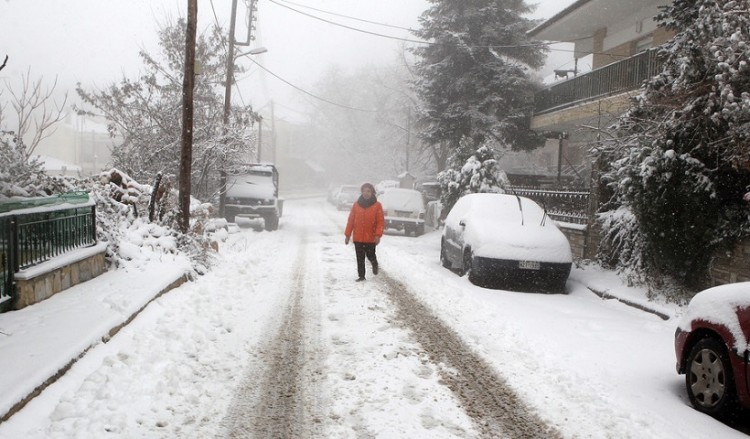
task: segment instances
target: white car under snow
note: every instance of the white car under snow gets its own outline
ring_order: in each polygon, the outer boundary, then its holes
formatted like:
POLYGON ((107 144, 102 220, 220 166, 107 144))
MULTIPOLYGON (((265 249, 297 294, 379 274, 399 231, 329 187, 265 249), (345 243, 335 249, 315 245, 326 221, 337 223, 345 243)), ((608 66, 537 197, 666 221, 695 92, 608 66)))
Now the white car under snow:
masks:
POLYGON ((553 291, 563 291, 572 265, 572 255, 569 242, 543 208, 530 199, 507 194, 480 193, 466 195, 459 199, 446 217, 441 244, 441 261, 444 267, 457 269, 462 273, 468 273, 470 282, 481 285, 498 284, 505 288, 526 287, 532 285, 553 291))

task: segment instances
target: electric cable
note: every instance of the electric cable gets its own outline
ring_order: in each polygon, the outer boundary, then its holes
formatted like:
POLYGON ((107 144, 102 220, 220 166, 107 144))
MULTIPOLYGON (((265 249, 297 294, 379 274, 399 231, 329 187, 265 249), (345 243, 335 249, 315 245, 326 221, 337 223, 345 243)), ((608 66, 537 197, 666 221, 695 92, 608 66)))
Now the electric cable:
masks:
POLYGON ((248 58, 249 62, 250 61, 266 72, 288 85, 297 90, 309 96, 332 105, 347 109, 364 112, 368 112, 373 113, 378 112, 375 110, 371 110, 353 107, 331 101, 325 98, 316 95, 301 88, 269 70, 255 60, 248 58))

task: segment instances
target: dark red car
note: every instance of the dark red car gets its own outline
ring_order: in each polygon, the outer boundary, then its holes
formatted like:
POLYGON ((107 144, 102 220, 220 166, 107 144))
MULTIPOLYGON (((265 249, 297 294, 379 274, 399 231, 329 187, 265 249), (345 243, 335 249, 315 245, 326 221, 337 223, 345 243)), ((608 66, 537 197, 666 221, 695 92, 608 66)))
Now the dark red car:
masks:
POLYGON ((676 366, 678 374, 685 374, 687 393, 692 404, 697 410, 718 418, 724 418, 737 407, 750 408, 750 281, 714 287, 698 293, 691 301, 675 333, 676 366))

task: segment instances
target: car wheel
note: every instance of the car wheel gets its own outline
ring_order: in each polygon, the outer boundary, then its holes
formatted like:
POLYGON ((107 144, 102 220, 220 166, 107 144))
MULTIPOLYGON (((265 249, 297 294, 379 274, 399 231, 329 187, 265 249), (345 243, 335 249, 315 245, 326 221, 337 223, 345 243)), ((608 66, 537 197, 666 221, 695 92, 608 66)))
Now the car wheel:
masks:
POLYGON ((425 231, 424 226, 425 225, 423 225, 415 227, 415 233, 414 231, 416 237, 423 235, 425 231))
POLYGON ((468 275, 470 282, 474 276, 472 274, 472 253, 470 249, 465 249, 463 255, 463 260, 462 275, 468 275))
POLYGON ((708 337, 699 340, 691 350, 687 360, 686 381, 687 392, 691 403, 697 410, 715 417, 721 417, 727 415, 734 406, 736 394, 731 366, 726 349, 722 343, 716 339, 708 337))
POLYGON ((449 269, 453 266, 452 265, 450 261, 447 257, 445 246, 444 239, 441 239, 440 256, 440 260, 443 267, 449 269))

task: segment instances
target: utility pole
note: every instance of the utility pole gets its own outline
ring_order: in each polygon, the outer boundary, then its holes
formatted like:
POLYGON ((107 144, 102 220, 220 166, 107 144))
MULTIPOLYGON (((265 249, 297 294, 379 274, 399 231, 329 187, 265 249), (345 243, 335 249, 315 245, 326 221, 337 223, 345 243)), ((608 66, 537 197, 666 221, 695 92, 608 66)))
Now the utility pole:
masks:
MULTIPOLYGON (((235 41, 235 36, 237 8, 237 0, 232 0, 232 5, 228 41, 226 68, 225 93, 223 115, 223 128, 224 142, 228 141, 227 135, 228 131, 231 108, 231 90, 234 80, 235 45, 240 46, 248 46, 253 39, 252 34, 254 27, 253 21, 254 21, 253 13, 256 8, 256 0, 251 0, 249 7, 249 19, 247 39, 246 43, 240 43, 235 41)), ((226 197, 226 172, 224 163, 220 172, 220 183, 219 206, 220 216, 224 216, 226 197)))
POLYGON ((410 164, 410 135, 411 113, 411 107, 407 107, 407 116, 406 139, 406 172, 409 172, 410 164))
POLYGON ((270 101, 271 119, 271 145, 272 159, 272 163, 276 164, 276 140, 275 119, 275 115, 274 104, 273 100, 270 101))
POLYGON ((257 119, 258 125, 258 144, 256 154, 256 162, 260 163, 261 162, 262 154, 262 123, 263 119, 262 116, 258 115, 257 119))
POLYGON ((186 30, 185 59, 183 85, 182 124, 182 136, 179 189, 180 219, 180 229, 184 234, 189 230, 190 215, 191 179, 193 126, 193 116, 194 112, 193 105, 195 54, 197 19, 197 0, 188 0, 188 17, 186 30))

